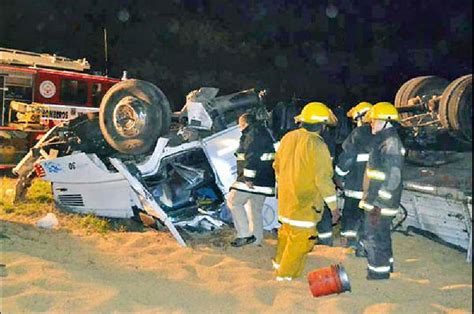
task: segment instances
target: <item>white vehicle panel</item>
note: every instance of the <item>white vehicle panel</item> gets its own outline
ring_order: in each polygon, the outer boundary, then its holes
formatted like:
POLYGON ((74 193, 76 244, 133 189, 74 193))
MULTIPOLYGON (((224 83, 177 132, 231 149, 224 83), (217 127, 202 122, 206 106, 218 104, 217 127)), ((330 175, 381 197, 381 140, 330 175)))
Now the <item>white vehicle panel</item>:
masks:
POLYGON ((46 174, 43 179, 54 182, 69 183, 79 184, 82 183, 87 184, 123 180, 124 180, 123 176, 118 173, 113 173, 106 169, 105 165, 93 154, 78 153, 71 155, 48 160, 41 161, 40 163, 46 174))
POLYGON ((101 216, 116 218, 128 218, 133 216, 132 206, 138 204, 138 200, 136 196, 132 191, 126 179, 119 173, 114 173, 109 171, 96 155, 92 154, 79 153, 54 159, 41 161, 40 164, 43 168, 46 174, 43 179, 53 182, 53 193, 55 201, 71 211, 79 213, 92 213, 101 216))
POLYGON ((131 189, 127 180, 119 180, 104 182, 99 182, 86 184, 62 183, 53 183, 53 188, 55 201, 59 203, 62 207, 74 212, 87 214, 92 213, 99 216, 114 218, 129 218, 133 216, 132 206, 138 205, 138 199, 131 189))
POLYGON ((157 142, 156 146, 151 156, 143 163, 137 166, 143 176, 150 176, 156 174, 159 168, 159 166, 167 144, 169 140, 165 138, 159 138, 157 142))
POLYGON ((212 167, 213 167, 219 186, 225 195, 228 193, 229 189, 236 179, 237 175, 237 166, 236 159, 234 155, 239 146, 239 142, 241 133, 237 125, 207 138, 203 140, 203 144, 204 150, 212 167))

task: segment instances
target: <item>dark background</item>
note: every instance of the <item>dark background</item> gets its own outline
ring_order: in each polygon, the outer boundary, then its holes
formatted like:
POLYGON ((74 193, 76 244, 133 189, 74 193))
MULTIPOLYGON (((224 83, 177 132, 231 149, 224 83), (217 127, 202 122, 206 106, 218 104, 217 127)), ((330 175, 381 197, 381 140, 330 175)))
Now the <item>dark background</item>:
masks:
POLYGON ((350 105, 363 100, 374 102, 384 100, 392 101, 398 88, 411 77, 423 75, 439 75, 451 80, 472 71, 472 0, 422 0, 418 1, 400 0, 362 1, 342 0, 338 1, 230 0, 181 0, 159 1, 131 0, 104 1, 94 0, 60 0, 50 1, 0 0, 0 46, 29 51, 54 53, 72 58, 87 57, 93 69, 105 71, 103 29, 107 27, 109 58, 109 76, 120 77, 123 70, 127 70, 130 77, 148 80, 159 86, 168 97, 176 109, 182 105, 188 92, 202 86, 213 86, 221 88, 221 94, 258 86, 270 89, 270 100, 288 100, 294 96, 322 101, 332 106, 336 104, 350 105))

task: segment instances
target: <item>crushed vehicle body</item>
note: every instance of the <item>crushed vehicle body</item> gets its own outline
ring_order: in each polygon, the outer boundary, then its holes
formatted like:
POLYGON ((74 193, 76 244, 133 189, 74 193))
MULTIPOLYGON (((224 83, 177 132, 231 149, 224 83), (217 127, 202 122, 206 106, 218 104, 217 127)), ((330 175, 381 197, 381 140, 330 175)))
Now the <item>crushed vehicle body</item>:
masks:
POLYGON ((404 144, 410 149, 407 158, 409 162, 404 169, 405 176, 402 200, 406 216, 400 226, 406 230, 413 230, 434 239, 467 251, 467 261, 472 262, 472 73, 460 77, 452 81, 436 76, 423 76, 410 79, 401 86, 395 97, 395 105, 401 114, 404 133, 404 144))
MULTIPOLYGON (((189 231, 218 229, 225 224, 225 196, 236 177, 236 159, 234 154, 238 147, 241 134, 236 124, 237 118, 243 112, 252 111, 262 116, 262 91, 248 90, 230 95, 216 97, 218 88, 202 88, 189 94, 183 111, 170 115, 168 101, 158 88, 144 81, 128 80, 117 84, 104 97, 99 117, 83 117, 53 130, 46 136, 50 139, 62 139, 62 142, 45 140, 20 162, 14 170, 20 177, 31 176, 34 167, 37 176, 52 183, 52 189, 55 201, 60 208, 73 212, 84 214, 90 213, 100 216, 114 218, 139 218, 148 224, 150 220, 160 225, 165 225, 181 245, 186 245, 180 233, 183 228, 189 231)), ((276 211, 277 203, 275 198, 267 198, 263 211, 265 229, 270 230, 278 226, 276 211)))
POLYGON ((405 172, 410 171, 406 175, 402 197, 402 203, 407 212, 407 216, 401 227, 406 231, 412 230, 444 244, 448 244, 455 248, 467 251, 467 261, 472 262, 472 171, 466 174, 466 169, 472 166, 472 153, 458 153, 456 162, 443 165, 436 168, 408 166, 405 172))
MULTIPOLYGON (((43 144, 33 149, 14 170, 21 178, 31 178, 35 162, 37 175, 52 182, 54 198, 58 206, 77 213, 91 213, 107 217, 140 217, 144 223, 149 220, 167 225, 178 241, 184 245, 179 228, 210 229, 219 228, 225 219, 218 213, 225 209, 225 197, 236 176, 236 162, 234 153, 238 146, 240 134, 235 122, 240 114, 252 110, 261 121, 265 121, 269 115, 262 102, 264 91, 249 90, 219 97, 217 88, 202 88, 188 94, 186 103, 181 112, 172 114, 165 96, 155 87, 141 81, 127 80, 112 87, 102 100, 99 119, 88 121, 83 117, 65 126, 58 127, 43 140, 43 144)), ((404 189, 400 214, 393 225, 405 230, 417 229, 458 248, 467 250, 470 262, 472 250, 472 123, 464 117, 472 117, 472 75, 466 75, 452 82, 432 76, 414 78, 401 86, 395 98, 395 104, 402 114, 403 140, 408 150, 404 189), (470 157, 470 162, 458 162, 470 157)), ((265 229, 269 230, 278 227, 276 198, 267 198, 264 208, 265 229)))

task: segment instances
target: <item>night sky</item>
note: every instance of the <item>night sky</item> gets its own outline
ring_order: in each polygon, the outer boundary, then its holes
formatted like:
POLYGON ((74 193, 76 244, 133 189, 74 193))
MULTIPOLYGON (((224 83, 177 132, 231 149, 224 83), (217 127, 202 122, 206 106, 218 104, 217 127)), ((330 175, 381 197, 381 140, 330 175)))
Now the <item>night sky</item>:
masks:
POLYGON ((445 1, 433 0, 410 1, 404 0, 360 1, 294 1, 272 0, 253 1, 237 0, 187 0, 153 1, 129 0, 112 1, 84 0, 73 1, 65 0, 48 1, 0 0, 0 46, 30 51, 55 53, 72 58, 87 57, 95 70, 104 70, 103 28, 107 28, 110 76, 120 77, 123 70, 127 70, 131 77, 148 80, 160 87, 177 109, 182 106, 186 93, 202 86, 220 87, 223 94, 257 86, 268 88, 272 101, 287 100, 294 96, 322 101, 330 104, 351 104, 364 100, 370 101, 393 100, 397 89, 410 78, 423 75, 439 75, 451 80, 472 72, 472 0, 445 1))

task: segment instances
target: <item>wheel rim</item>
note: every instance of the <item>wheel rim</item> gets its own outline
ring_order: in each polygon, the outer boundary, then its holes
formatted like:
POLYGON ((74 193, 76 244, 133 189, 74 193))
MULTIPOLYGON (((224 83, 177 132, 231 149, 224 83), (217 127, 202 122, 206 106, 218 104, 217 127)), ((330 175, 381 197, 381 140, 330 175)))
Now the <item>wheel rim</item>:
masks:
MULTIPOLYGON (((443 78, 432 76, 424 76, 422 77, 417 77, 410 80, 403 84, 397 93, 395 99, 395 106, 398 108, 402 108, 406 107, 409 99, 417 96, 424 97, 427 99, 431 99, 432 97, 441 95, 443 91, 450 82, 443 78)), ((428 111, 422 114, 406 113, 401 113, 402 124, 407 127, 418 127, 428 123, 433 122, 437 119, 432 113, 428 111)))
POLYGON ((144 127, 147 119, 147 115, 145 109, 144 103, 139 99, 132 96, 127 96, 122 99, 117 105, 114 110, 113 115, 113 122, 114 126, 119 134, 124 137, 131 138, 136 136, 140 134, 144 127))

